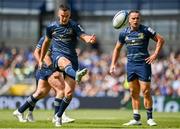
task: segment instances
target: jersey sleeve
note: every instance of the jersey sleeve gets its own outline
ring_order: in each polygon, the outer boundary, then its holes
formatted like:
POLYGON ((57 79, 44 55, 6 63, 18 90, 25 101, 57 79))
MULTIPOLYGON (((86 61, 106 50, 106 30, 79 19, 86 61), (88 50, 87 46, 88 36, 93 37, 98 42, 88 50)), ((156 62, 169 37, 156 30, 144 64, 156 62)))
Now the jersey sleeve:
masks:
POLYGON ((150 27, 146 27, 145 30, 146 35, 151 38, 155 38, 154 37, 156 34, 156 32, 150 27))
POLYGON ((118 41, 123 44, 125 44, 125 38, 123 30, 122 32, 120 32, 118 41))
POLYGON ((81 25, 77 23, 74 23, 73 25, 73 29, 74 29, 78 37, 80 37, 80 35, 85 34, 85 32, 81 25))
POLYGON ((46 28, 46 36, 51 39, 52 39, 53 27, 52 23, 51 25, 50 23, 46 28))
POLYGON ((36 48, 41 49, 43 43, 45 38, 45 36, 44 36, 40 38, 40 41, 39 39, 37 46, 36 44, 36 48))

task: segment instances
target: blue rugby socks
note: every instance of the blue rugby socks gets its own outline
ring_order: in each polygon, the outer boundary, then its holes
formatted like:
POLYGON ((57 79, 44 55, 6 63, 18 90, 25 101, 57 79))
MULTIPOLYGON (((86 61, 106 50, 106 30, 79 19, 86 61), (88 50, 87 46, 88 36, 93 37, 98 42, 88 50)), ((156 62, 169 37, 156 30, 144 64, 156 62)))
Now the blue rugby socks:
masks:
POLYGON ((139 110, 138 109, 134 109, 133 112, 133 118, 137 121, 138 121, 142 118, 141 117, 139 113, 139 110))
POLYGON ((34 111, 35 105, 33 107, 32 104, 29 108, 29 111, 32 112, 34 111))
POLYGON ((21 113, 23 113, 27 108, 35 106, 35 105, 38 100, 39 99, 34 98, 33 96, 29 96, 24 104, 18 108, 18 111, 21 113))
POLYGON ((65 97, 64 97, 62 101, 58 111, 57 114, 58 117, 61 117, 67 107, 71 101, 71 99, 69 99, 65 97))
POLYGON ((75 79, 76 73, 76 72, 72 67, 72 65, 67 65, 65 68, 65 73, 71 77, 71 78, 75 79))
POLYGON ((133 114, 133 118, 137 121, 139 121, 141 117, 140 114, 133 114))
POLYGON ((56 114, 58 112, 60 105, 62 101, 63 100, 59 98, 55 98, 54 103, 55 112, 53 113, 56 114))
POLYGON ((152 115, 152 110, 154 109, 150 108, 145 110, 147 111, 147 118, 148 120, 153 118, 152 115))

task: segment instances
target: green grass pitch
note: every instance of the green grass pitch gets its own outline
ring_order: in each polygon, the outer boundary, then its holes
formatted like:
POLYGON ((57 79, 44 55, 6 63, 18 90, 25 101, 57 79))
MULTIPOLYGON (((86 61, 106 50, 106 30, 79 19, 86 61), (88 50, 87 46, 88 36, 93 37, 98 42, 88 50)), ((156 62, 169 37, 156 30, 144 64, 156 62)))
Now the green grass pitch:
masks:
MULTIPOLYGON (((117 109, 112 110, 96 109, 77 109, 79 110, 75 110, 67 111, 66 115, 67 114, 73 118, 77 120, 73 123, 65 124, 61 127, 57 127, 59 128, 68 129, 135 129, 176 129, 180 128, 180 112, 176 113, 159 113, 155 112, 154 115, 155 119, 158 124, 158 126, 150 127, 146 124, 146 113, 145 111, 141 111, 142 122, 142 126, 129 126, 131 127, 122 126, 122 124, 129 121, 132 117, 132 111, 130 110, 123 110, 117 109)), ((30 128, 39 129, 58 129, 51 122, 53 111, 47 110, 35 110, 34 113, 36 120, 36 122, 32 123, 19 123, 12 115, 13 110, 0 110, 0 129, 32 129, 30 128)))

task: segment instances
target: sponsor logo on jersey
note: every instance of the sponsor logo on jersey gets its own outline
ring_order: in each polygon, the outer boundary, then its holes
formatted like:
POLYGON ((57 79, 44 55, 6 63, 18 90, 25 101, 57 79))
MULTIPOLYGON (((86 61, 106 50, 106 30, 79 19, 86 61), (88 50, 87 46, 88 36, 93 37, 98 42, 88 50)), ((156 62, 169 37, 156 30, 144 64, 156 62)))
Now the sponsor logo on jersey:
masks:
POLYGON ((138 33, 137 35, 133 36, 127 36, 126 35, 125 40, 127 44, 128 45, 142 45, 143 44, 144 34, 145 33, 138 33))

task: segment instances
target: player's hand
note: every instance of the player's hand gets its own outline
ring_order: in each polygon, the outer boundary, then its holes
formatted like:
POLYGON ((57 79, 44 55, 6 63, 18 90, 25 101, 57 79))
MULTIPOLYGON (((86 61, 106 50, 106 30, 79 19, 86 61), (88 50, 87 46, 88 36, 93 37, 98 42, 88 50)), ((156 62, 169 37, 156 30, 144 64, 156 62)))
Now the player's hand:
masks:
POLYGON ((153 54, 147 58, 145 60, 147 64, 152 64, 157 58, 157 54, 153 53, 155 54, 153 54))
POLYGON ((38 69, 41 69, 43 65, 43 62, 40 61, 38 64, 38 69))
POLYGON ((89 39, 88 43, 94 44, 95 42, 96 44, 96 36, 94 34, 90 36, 89 39))
POLYGON ((109 74, 110 73, 111 75, 115 75, 114 74, 116 70, 116 66, 115 65, 111 65, 110 68, 109 74))

